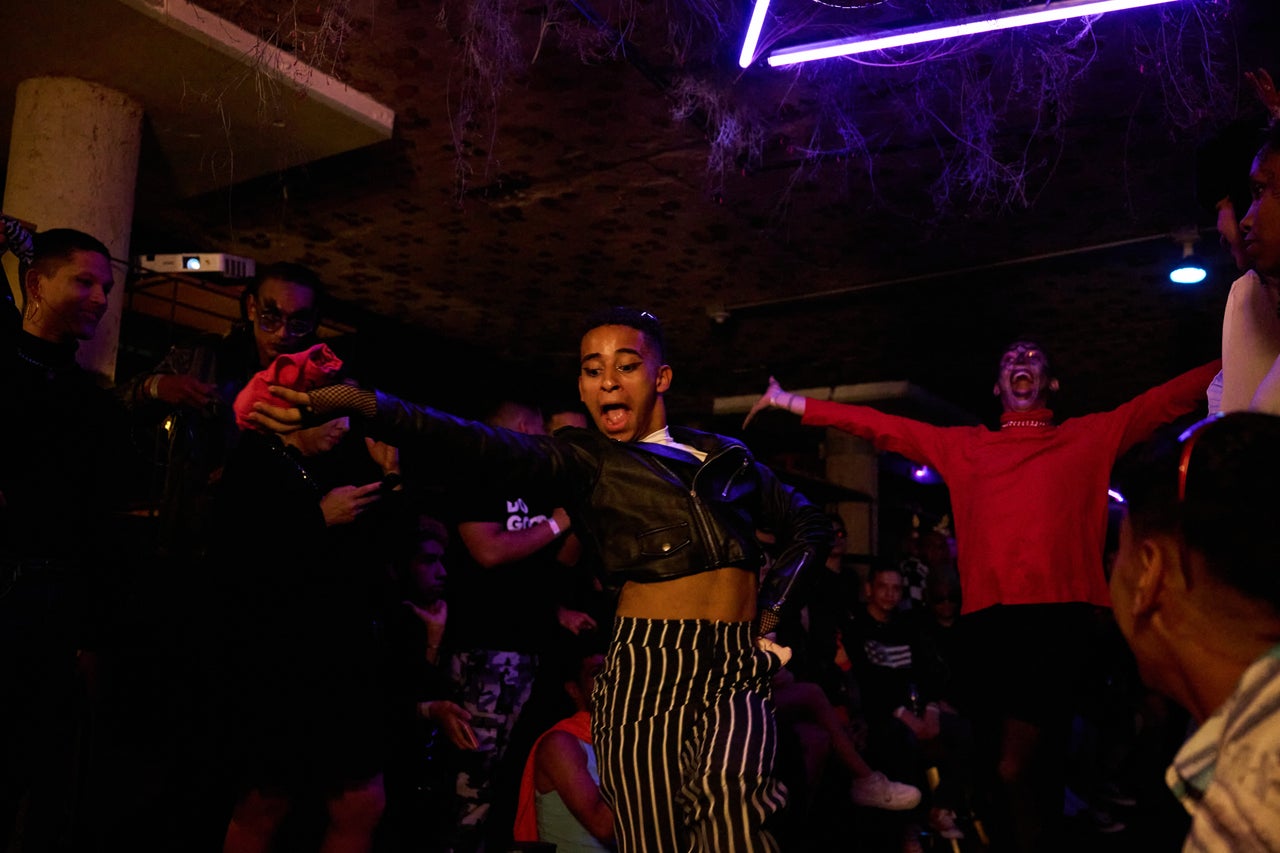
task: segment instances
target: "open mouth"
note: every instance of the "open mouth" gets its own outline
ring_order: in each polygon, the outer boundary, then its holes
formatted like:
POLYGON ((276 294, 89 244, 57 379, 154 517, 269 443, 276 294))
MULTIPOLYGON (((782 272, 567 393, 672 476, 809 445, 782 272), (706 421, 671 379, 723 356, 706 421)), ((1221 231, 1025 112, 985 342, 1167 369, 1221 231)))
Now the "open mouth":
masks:
POLYGON ((606 431, 614 432, 626 427, 629 415, 629 409, 623 404, 611 404, 601 407, 601 425, 606 431))

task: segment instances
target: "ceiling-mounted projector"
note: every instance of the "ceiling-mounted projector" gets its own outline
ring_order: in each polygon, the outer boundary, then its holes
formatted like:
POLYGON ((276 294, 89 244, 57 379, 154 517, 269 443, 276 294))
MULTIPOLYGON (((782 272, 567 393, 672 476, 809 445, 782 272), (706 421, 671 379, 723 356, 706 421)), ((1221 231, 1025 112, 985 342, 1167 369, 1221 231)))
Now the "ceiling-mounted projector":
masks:
POLYGON ((180 272, 192 274, 215 273, 227 278, 252 278, 255 273, 255 263, 253 259, 222 253, 197 253, 139 255, 135 259, 136 265, 145 271, 162 273, 171 272, 180 272))

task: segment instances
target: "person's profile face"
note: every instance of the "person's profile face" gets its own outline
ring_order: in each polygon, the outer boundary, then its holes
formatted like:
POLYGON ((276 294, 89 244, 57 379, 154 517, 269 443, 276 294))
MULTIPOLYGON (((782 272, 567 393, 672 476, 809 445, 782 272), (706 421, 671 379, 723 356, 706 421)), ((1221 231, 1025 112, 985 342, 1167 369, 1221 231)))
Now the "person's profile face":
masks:
POLYGON ((1250 183, 1252 202, 1245 216, 1240 223, 1245 255, 1256 271, 1265 276, 1280 276, 1280 153, 1267 150, 1258 155, 1253 162, 1249 179, 1250 183))
POLYGON ((432 539, 428 539, 421 542, 410 566, 414 587, 421 593, 424 603, 433 603, 444 597, 447 570, 443 562, 445 548, 441 542, 432 539))
POLYGON ((582 661, 577 680, 566 685, 572 693, 577 693, 576 700, 585 708, 590 708, 596 680, 605 665, 605 656, 600 652, 587 657, 582 661))
POLYGON ((108 295, 114 283, 110 260, 98 252, 75 250, 66 261, 57 266, 51 275, 42 274, 36 266, 27 273, 28 311, 23 327, 36 337, 55 342, 92 339, 108 307, 108 295))
POLYGON ((260 367, 268 367, 279 355, 299 352, 311 343, 319 320, 315 300, 315 292, 305 285, 278 278, 266 278, 260 285, 256 295, 250 295, 246 305, 259 355, 260 367))

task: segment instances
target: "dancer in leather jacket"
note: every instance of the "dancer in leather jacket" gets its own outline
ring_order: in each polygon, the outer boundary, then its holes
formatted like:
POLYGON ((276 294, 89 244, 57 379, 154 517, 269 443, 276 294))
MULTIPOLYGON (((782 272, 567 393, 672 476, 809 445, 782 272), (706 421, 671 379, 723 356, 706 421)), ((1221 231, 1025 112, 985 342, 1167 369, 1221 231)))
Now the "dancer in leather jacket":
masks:
POLYGON ((593 699, 593 734, 604 794, 614 811, 620 851, 777 850, 777 843, 763 823, 785 803, 785 789, 773 775, 777 739, 770 697, 770 679, 790 653, 766 639, 801 571, 824 560, 831 543, 831 525, 822 511, 782 482, 742 444, 724 436, 667 426, 663 395, 672 382, 660 324, 650 313, 613 307, 590 317, 582 338, 579 393, 598 430, 562 429, 553 437, 524 435, 485 426, 370 390, 336 385, 306 393, 275 389, 294 409, 260 404, 254 418, 262 427, 283 431, 342 412, 368 418, 370 431, 387 441, 433 454, 454 477, 536 478, 554 492, 586 545, 596 550, 608 581, 621 585, 611 647, 593 699), (754 532, 770 528, 784 549, 762 585, 758 580, 763 553, 754 532))

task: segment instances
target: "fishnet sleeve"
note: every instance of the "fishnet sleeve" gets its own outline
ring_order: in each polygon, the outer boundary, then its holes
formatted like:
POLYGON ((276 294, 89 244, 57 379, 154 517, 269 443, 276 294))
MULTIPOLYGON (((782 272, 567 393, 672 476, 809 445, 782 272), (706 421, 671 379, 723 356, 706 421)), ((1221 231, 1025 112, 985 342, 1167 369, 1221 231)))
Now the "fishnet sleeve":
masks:
POLYGON ((312 422, 321 423, 344 414, 355 414, 369 420, 376 416, 377 406, 376 392, 345 384, 336 384, 310 391, 310 415, 307 419, 312 422))

